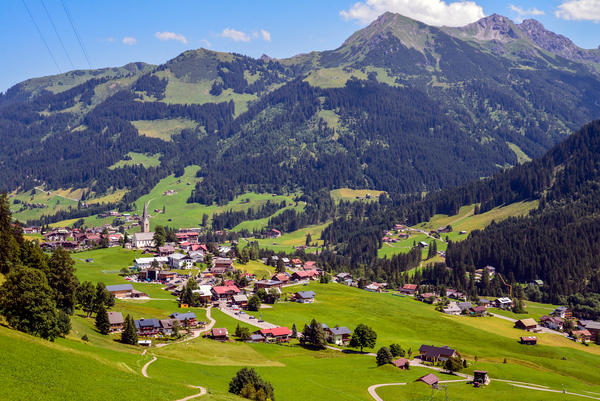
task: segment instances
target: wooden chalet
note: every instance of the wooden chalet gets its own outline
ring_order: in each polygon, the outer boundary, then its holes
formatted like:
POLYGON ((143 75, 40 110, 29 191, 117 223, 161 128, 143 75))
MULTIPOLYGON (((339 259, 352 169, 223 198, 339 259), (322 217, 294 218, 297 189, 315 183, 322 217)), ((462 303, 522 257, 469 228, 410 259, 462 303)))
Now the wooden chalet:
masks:
POLYGON ((110 332, 113 333, 118 333, 122 331, 124 323, 124 319, 121 312, 108 312, 108 317, 110 325, 110 332))
POLYGON ((444 361, 448 359, 457 355, 457 351, 447 346, 438 347, 431 345, 422 345, 419 349, 419 357, 422 361, 433 362, 444 361))
POLYGON ((530 318, 526 318, 526 319, 517 320, 515 323, 514 327, 520 329, 530 331, 535 330, 537 327, 537 323, 534 319, 530 318))
POLYGON ((537 337, 533 336, 524 336, 520 337, 520 343, 526 345, 536 345, 537 343, 537 337))
POLYGON ((405 370, 409 369, 409 360, 405 358, 400 358, 392 361, 392 365, 402 370, 405 370))

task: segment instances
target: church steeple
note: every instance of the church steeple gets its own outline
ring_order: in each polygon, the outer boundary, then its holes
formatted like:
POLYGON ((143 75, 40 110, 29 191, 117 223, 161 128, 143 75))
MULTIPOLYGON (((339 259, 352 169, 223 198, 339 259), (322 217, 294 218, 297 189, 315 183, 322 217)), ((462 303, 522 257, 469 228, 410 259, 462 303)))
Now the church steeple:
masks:
POLYGON ((147 207, 148 205, 146 201, 144 204, 144 208, 142 218, 142 232, 150 232, 150 228, 149 217, 147 207))

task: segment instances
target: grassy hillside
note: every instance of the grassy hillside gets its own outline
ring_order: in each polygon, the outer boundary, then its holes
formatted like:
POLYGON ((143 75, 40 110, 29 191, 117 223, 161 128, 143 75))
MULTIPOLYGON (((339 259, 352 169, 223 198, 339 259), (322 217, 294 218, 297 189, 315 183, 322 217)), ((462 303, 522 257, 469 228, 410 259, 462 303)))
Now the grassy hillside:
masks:
POLYGON ((140 153, 133 152, 129 152, 126 158, 112 165, 110 169, 120 168, 126 166, 130 166, 141 165, 145 167, 156 167, 160 165, 160 159, 161 154, 159 153, 152 155, 140 153))
MULTIPOLYGON (((451 241, 461 241, 467 238, 469 233, 474 230, 480 230, 486 227, 493 221, 498 222, 506 219, 512 217, 522 216, 527 214, 538 206, 538 201, 518 202, 505 206, 495 208, 487 212, 475 215, 473 214, 475 205, 465 206, 461 207, 458 214, 451 216, 440 214, 433 216, 429 221, 416 225, 409 230, 410 238, 401 240, 395 243, 384 243, 382 247, 378 251, 378 258, 389 257, 399 253, 406 253, 412 248, 413 244, 423 241, 430 243, 435 240, 437 244, 438 251, 445 251, 447 247, 446 238, 451 241), (424 233, 420 230, 428 232, 448 225, 452 225, 452 233, 441 233, 441 239, 435 239, 424 233), (466 234, 460 234, 461 231, 466 231, 466 234)), ((426 256, 428 250, 424 249, 422 253, 426 256)))
POLYGON ((161 139, 165 141, 170 141, 172 136, 178 134, 185 129, 194 129, 198 126, 197 122, 191 120, 179 118, 180 119, 167 119, 147 121, 148 120, 140 120, 131 122, 137 129, 140 135, 148 136, 148 137, 161 139))

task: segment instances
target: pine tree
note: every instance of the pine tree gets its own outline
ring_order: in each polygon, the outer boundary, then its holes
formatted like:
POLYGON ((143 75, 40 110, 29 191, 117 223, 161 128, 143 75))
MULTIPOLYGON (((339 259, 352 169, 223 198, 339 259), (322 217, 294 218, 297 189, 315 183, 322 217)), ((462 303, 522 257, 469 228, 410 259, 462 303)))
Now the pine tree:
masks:
POLYGON ((384 346, 379 349, 376 355, 376 357, 377 365, 380 366, 391 363, 393 359, 393 356, 389 348, 388 348, 384 346))
POLYGON ((95 323, 96 327, 101 334, 105 335, 109 334, 110 330, 110 324, 108 316, 108 314, 105 308, 102 305, 97 309, 95 323))
POLYGON ((128 314, 125 319, 124 323, 124 327, 121 336, 121 342, 125 344, 136 345, 138 340, 137 336, 137 332, 133 318, 128 314))

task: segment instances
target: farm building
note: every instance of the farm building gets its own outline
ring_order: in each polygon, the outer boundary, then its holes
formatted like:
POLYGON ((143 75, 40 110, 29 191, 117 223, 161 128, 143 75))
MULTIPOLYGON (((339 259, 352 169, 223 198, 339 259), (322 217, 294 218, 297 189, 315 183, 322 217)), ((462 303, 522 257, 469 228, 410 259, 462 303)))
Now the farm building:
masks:
POLYGON ((416 293, 417 289, 417 285, 415 284, 404 284, 404 286, 399 290, 402 294, 409 295, 413 295, 416 293))
POLYGON ((408 369, 409 365, 409 363, 408 359, 404 358, 398 358, 400 359, 393 360, 392 363, 396 367, 401 369, 404 370, 408 369))
POLYGON ((439 381, 439 378, 433 374, 430 373, 417 379, 416 381, 419 382, 423 382, 430 386, 436 389, 439 381))
POLYGON ((293 298, 296 302, 303 303, 313 303, 316 295, 314 291, 300 291, 293 294, 293 298))
POLYGON ((537 328, 537 323, 534 319, 530 318, 525 318, 527 319, 523 319, 516 321, 514 327, 520 329, 525 330, 529 330, 527 331, 533 330, 537 328))
POLYGON ((447 346, 438 347, 431 345, 422 345, 419 349, 419 357, 422 361, 435 362, 440 361, 444 361, 448 359, 457 355, 457 351, 447 346))
POLYGON ((537 337, 533 336, 523 336, 521 337, 520 338, 520 342, 521 344, 530 345, 536 345, 537 343, 537 337))
POLYGON ((229 337, 228 336, 228 330, 225 328, 213 328, 210 333, 210 337, 215 340, 220 341, 227 341, 229 337))
POLYGON ((110 332, 113 333, 117 333, 122 331, 124 323, 124 320, 121 312, 108 312, 108 317, 110 325, 110 332))

